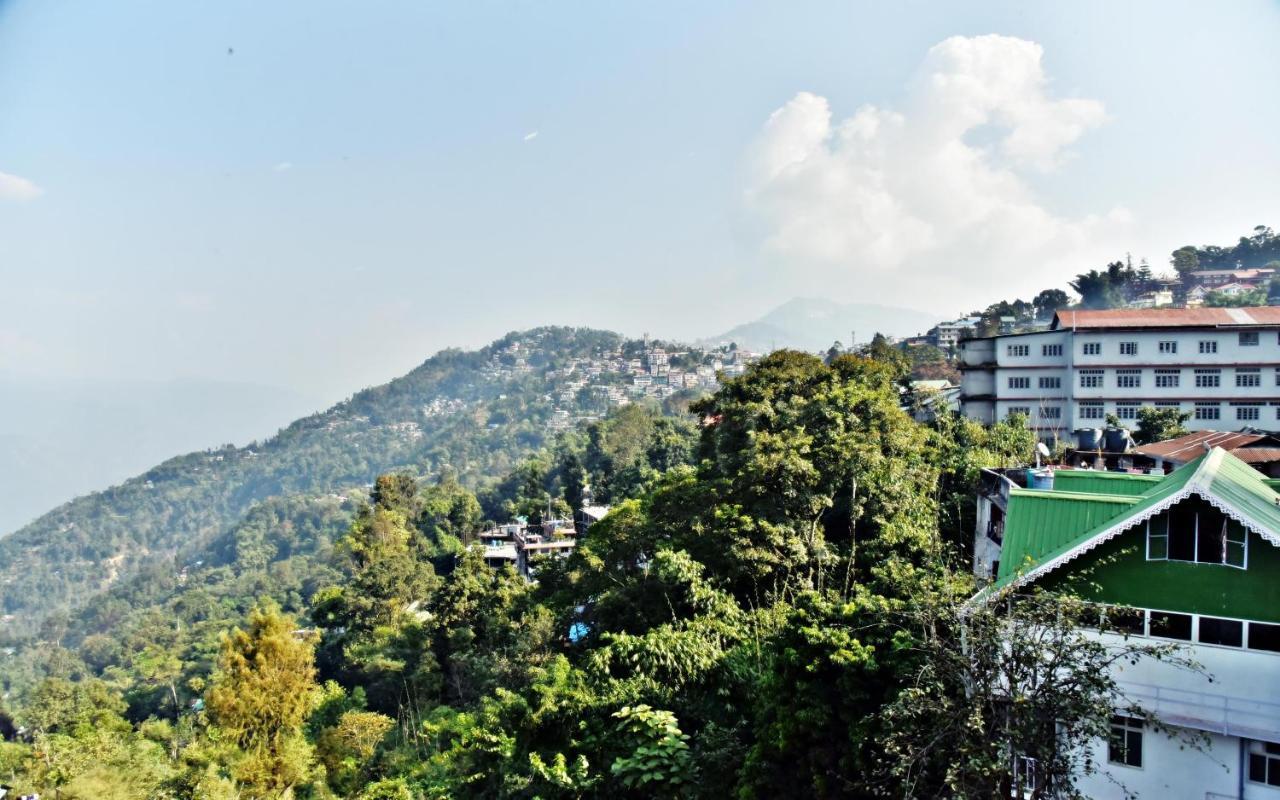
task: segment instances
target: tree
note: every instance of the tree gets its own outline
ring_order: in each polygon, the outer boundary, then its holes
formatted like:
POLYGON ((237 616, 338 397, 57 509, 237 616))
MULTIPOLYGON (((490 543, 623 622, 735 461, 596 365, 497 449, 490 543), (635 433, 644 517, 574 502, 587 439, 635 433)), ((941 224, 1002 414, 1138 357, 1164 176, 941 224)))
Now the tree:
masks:
POLYGON ((236 629, 222 640, 218 662, 206 699, 206 708, 220 731, 241 750, 231 763, 233 778, 261 796, 282 798, 294 787, 311 778, 313 751, 303 734, 303 724, 314 706, 317 688, 312 639, 307 635, 297 633, 295 623, 270 604, 253 608, 249 616, 247 630, 236 629))
POLYGON ((1172 252, 1170 262, 1175 271, 1185 285, 1192 280, 1191 273, 1200 269, 1199 256, 1197 250, 1194 246, 1184 246, 1172 252))
POLYGON ((1197 669, 1174 644, 1148 644, 1130 640, 1115 617, 1100 615, 1098 608, 1066 595, 1040 593, 1015 597, 1006 595, 976 607, 965 603, 966 592, 943 591, 909 609, 901 624, 919 632, 917 671, 885 711, 888 794, 898 797, 1076 797, 1075 782, 1098 769, 1090 743, 1109 739, 1111 717, 1117 713, 1138 717, 1157 730, 1163 730, 1159 719, 1130 702, 1115 681, 1115 667, 1154 659, 1192 670, 1197 669), (1103 640, 1094 631, 1118 635, 1118 641, 1103 640))
POLYGON ((1156 408, 1143 406, 1138 412, 1138 424, 1134 434, 1134 442, 1140 445, 1149 444, 1188 434, 1185 424, 1191 417, 1190 412, 1183 412, 1176 408, 1156 408))
POLYGON ((1046 289, 1037 294, 1032 303, 1035 310, 1035 315, 1038 320, 1047 321, 1060 309, 1067 308, 1070 304, 1070 297, 1065 291, 1058 289, 1046 289))
POLYGON ((1121 298, 1108 273, 1094 270, 1079 274, 1074 281, 1070 282, 1070 287, 1081 296, 1081 305, 1087 309, 1104 309, 1113 308, 1120 305, 1121 298))

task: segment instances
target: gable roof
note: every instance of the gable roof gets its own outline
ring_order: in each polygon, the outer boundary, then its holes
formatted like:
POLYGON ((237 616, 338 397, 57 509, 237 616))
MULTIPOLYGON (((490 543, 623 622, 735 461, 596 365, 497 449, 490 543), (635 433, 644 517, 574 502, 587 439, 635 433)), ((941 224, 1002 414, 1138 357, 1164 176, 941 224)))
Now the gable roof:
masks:
POLYGON ((1151 485, 1145 492, 1136 496, 1085 494, 1072 492, 1012 490, 1010 496, 997 581, 974 599, 992 595, 1001 590, 1026 585, 1191 496, 1200 497, 1274 545, 1280 546, 1280 496, 1256 470, 1221 448, 1215 448, 1151 485), (1082 511, 1081 503, 1093 504, 1092 510, 1082 511))
POLYGON ((1096 310, 1061 310, 1056 313, 1050 329, 1056 330, 1069 329, 1075 330, 1148 328, 1269 326, 1280 325, 1280 307, 1265 307, 1226 308, 1124 309, 1096 310))

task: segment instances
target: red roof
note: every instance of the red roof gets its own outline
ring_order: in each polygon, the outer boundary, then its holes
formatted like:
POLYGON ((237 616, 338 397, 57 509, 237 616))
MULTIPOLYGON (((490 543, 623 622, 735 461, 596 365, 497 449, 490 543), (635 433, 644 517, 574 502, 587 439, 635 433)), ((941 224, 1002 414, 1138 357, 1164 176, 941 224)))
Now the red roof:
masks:
POLYGON ((1280 461, 1280 447, 1249 447, 1232 452, 1232 454, 1244 462, 1250 464, 1280 461))
POLYGON ((1272 460, 1265 458, 1249 458, 1245 455, 1256 451, 1277 452, 1275 445, 1280 444, 1278 440, 1268 435, 1236 432, 1206 430, 1192 433, 1164 441, 1137 447, 1133 452, 1150 457, 1157 457, 1182 462, 1190 461, 1213 447, 1220 447, 1247 462, 1272 460), (1258 447, 1250 447, 1256 444, 1263 445, 1258 447))
POLYGON ((1080 310, 1063 310, 1056 313, 1052 329, 1064 329, 1149 328, 1239 326, 1261 325, 1280 326, 1280 307, 1265 306, 1238 308, 1203 308, 1080 310))

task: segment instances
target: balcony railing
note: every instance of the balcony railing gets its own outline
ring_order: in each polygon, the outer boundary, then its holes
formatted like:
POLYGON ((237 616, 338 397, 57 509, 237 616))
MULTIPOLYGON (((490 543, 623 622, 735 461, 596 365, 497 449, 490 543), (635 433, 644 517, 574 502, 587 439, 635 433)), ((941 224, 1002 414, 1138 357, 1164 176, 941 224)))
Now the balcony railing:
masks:
POLYGON ((1151 712, 1167 724, 1227 735, 1272 741, 1280 740, 1280 703, 1203 691, 1189 690, 1136 682, 1120 681, 1119 686, 1128 699, 1151 712))

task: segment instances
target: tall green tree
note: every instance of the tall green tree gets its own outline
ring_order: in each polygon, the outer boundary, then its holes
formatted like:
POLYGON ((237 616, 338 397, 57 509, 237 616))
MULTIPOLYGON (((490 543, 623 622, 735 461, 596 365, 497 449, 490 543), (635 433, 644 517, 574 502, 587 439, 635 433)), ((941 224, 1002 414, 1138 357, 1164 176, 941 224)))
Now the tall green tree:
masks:
POLYGON ((310 780, 314 773, 313 748, 303 734, 303 726, 316 701, 316 672, 311 637, 298 632, 296 622, 269 605, 252 610, 246 630, 236 629, 223 639, 218 661, 206 699, 208 712, 221 733, 239 749, 230 761, 231 775, 255 797, 286 798, 295 787, 310 780))

